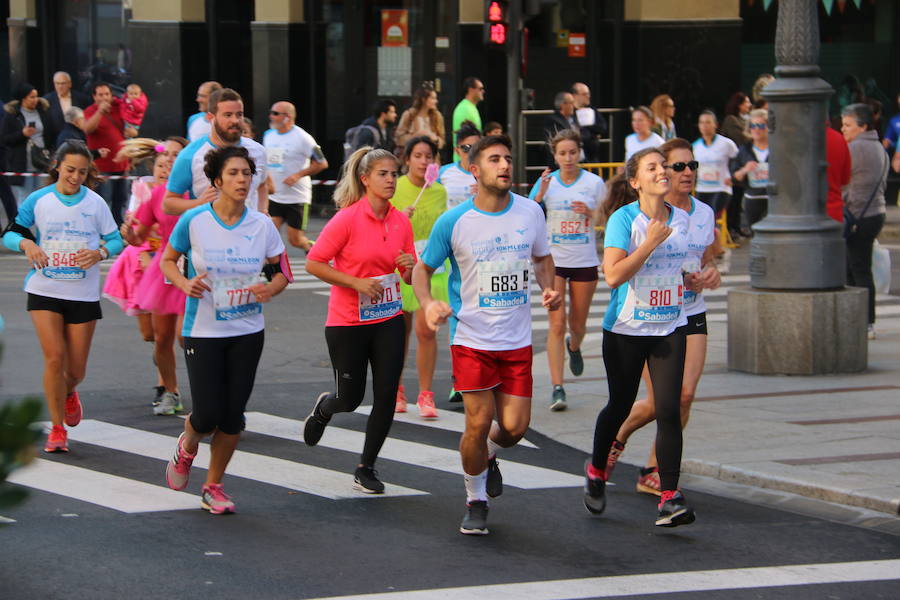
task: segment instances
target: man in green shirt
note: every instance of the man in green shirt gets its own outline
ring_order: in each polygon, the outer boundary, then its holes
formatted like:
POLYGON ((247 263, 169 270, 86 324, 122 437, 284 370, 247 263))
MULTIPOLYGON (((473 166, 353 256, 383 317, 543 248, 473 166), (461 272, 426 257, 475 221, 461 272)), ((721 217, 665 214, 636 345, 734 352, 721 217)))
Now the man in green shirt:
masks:
MULTIPOLYGON (((484 99, 485 88, 481 80, 474 77, 467 77, 463 82, 463 86, 465 90, 465 96, 454 109, 452 117, 452 128, 449 133, 450 145, 453 148, 455 132, 459 130, 462 123, 467 120, 472 122, 481 133, 482 127, 482 122, 480 114, 476 105, 484 99)), ((454 152, 454 162, 459 162, 459 157, 454 152)))

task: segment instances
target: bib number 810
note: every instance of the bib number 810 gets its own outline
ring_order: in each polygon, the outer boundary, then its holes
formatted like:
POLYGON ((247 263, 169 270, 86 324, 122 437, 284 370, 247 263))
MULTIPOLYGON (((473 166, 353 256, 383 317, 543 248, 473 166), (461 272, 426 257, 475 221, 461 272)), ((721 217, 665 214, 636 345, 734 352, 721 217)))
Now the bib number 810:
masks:
POLYGON ((660 306, 672 306, 672 293, 670 289, 658 289, 649 291, 649 304, 651 307, 660 306))

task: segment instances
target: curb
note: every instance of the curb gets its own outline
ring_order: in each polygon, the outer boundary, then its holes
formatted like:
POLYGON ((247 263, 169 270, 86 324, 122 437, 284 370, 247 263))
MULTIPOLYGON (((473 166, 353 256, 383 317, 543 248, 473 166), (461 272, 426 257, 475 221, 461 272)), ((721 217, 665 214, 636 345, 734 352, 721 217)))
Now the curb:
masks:
POLYGON ((720 480, 787 492, 840 504, 859 507, 900 516, 900 496, 892 496, 888 494, 875 495, 861 490, 847 489, 814 483, 807 480, 785 475, 776 475, 742 467, 695 459, 682 459, 682 472, 709 477, 720 480))

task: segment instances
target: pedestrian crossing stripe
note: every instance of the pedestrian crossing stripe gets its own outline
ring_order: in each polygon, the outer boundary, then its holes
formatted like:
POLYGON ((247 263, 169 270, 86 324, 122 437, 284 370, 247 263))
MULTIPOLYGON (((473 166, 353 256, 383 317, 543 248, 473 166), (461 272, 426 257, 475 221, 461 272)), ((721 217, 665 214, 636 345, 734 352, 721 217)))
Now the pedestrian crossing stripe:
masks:
MULTIPOLYGON (((69 440, 160 461, 158 485, 69 464, 61 460, 36 459, 10 476, 7 482, 75 499, 128 514, 197 509, 200 503, 195 493, 171 490, 165 484, 164 465, 172 457, 177 441, 176 437, 91 419, 87 419, 68 431, 69 440)), ((365 500, 381 498, 428 495, 428 492, 385 482, 385 495, 362 494, 352 489, 352 474, 237 449, 227 470, 227 477, 238 477, 332 500, 357 499, 365 500)), ((462 475, 458 451, 389 437, 380 454, 380 458, 420 468, 427 468, 457 475, 462 475)), ((506 485, 523 489, 537 489, 582 486, 581 476, 504 459, 500 458, 506 485)), ((250 412, 246 414, 248 432, 275 438, 297 441, 298 449, 306 450, 299 440, 304 422, 259 412, 250 412)), ((327 429, 319 446, 357 454, 363 446, 364 433, 332 426, 327 429)), ((202 443, 193 464, 194 469, 205 470, 209 463, 209 444, 202 443)), ((195 483, 203 474, 194 473, 195 483)))
MULTIPOLYGON (((388 460, 441 471, 463 476, 459 452, 455 449, 449 449, 388 437, 379 453, 379 460, 388 460)), ((499 456, 504 484, 524 489, 538 489, 582 486, 584 479, 580 476, 503 459, 502 452, 499 456)), ((296 441, 303 427, 302 421, 256 412, 247 412, 246 416, 246 431, 296 441)), ((341 450, 352 450, 357 452, 362 449, 365 438, 365 433, 333 426, 328 426, 317 446, 341 450)))

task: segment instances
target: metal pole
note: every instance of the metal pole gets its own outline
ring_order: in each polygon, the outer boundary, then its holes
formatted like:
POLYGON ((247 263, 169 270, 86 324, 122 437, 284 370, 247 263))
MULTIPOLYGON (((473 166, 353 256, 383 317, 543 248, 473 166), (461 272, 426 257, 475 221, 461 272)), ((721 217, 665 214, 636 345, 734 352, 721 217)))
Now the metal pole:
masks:
MULTIPOLYGON (((522 50, 521 44, 522 28, 521 18, 522 12, 521 0, 511 0, 509 4, 509 51, 507 57, 507 119, 509 136, 513 143, 513 148, 524 148, 524 144, 520 144, 521 136, 519 117, 520 110, 521 82, 520 77, 522 50)), ((524 154, 514 157, 516 168, 514 173, 516 182, 524 182, 524 162, 527 158, 524 154)))
POLYGON ((775 79, 761 94, 769 102, 770 166, 768 216, 754 226, 750 252, 751 287, 779 290, 818 290, 843 288, 845 281, 845 247, 840 225, 825 214, 825 202, 827 194, 825 147, 826 102, 833 91, 830 85, 819 77, 819 33, 817 0, 780 0, 778 10, 775 50, 776 58, 775 79))

